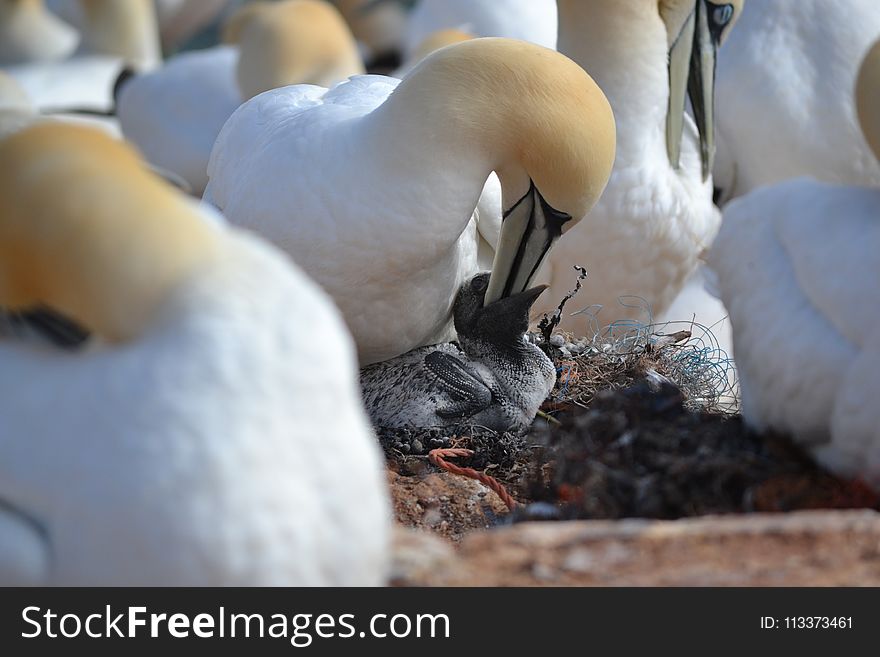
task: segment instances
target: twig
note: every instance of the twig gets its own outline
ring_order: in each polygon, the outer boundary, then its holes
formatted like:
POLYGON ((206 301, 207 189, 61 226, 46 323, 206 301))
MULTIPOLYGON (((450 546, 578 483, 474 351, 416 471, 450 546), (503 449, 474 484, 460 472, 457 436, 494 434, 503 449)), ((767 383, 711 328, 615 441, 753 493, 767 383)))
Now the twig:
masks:
POLYGON ((453 474, 470 478, 478 481, 496 493, 510 511, 515 510, 518 504, 507 491, 503 485, 495 478, 471 468, 464 468, 448 462, 445 458, 470 457, 475 453, 471 450, 462 448, 438 448, 430 451, 428 455, 429 461, 436 466, 453 474))

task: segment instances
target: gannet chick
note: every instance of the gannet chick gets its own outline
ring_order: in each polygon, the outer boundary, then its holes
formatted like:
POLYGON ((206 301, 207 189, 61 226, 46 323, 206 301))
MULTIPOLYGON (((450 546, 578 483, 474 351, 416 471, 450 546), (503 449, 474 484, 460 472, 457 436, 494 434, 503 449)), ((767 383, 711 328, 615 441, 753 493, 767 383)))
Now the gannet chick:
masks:
MULTIPOLYGON (((726 205, 722 226, 708 259, 717 276, 721 297, 730 312, 735 356, 740 375, 744 419, 754 430, 784 432, 813 453, 818 461, 836 473, 852 477, 859 476, 880 491, 880 325, 880 189, 837 185, 802 178, 760 188, 726 205)), ((864 59, 856 88, 858 115, 867 142, 880 162, 880 41, 864 59)))
POLYGON ((0 338, 0 585, 376 585, 384 582, 389 552, 390 515, 382 460, 360 398, 352 341, 330 299, 282 253, 251 234, 231 228, 147 171, 132 148, 95 130, 61 123, 35 125, 0 142, 0 307, 19 311, 46 306, 102 337, 101 343, 75 353, 0 338), (328 340, 332 349, 314 350, 314 343, 328 340))
POLYGON ((427 428, 431 427, 480 426, 500 432, 524 433, 531 424, 540 406, 553 389, 556 378, 554 365, 546 355, 526 337, 530 307, 547 286, 539 286, 485 305, 484 301, 490 277, 487 271, 462 284, 453 306, 454 325, 458 336, 458 344, 446 343, 415 349, 399 357, 364 368, 360 374, 365 403, 374 425, 384 428, 427 428))

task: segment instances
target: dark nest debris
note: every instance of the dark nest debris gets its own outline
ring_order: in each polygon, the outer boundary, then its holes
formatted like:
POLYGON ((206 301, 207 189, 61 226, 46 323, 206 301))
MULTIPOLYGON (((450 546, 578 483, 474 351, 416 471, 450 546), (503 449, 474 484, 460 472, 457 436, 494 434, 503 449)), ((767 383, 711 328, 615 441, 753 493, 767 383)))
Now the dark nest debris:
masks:
POLYGON ((776 436, 762 437, 749 432, 737 416, 687 410, 681 389, 669 382, 644 379, 624 389, 608 390, 596 394, 590 407, 563 414, 560 426, 536 429, 530 437, 543 445, 534 452, 525 497, 540 504, 524 510, 520 517, 605 518, 638 517, 668 519, 709 514, 877 506, 878 498, 858 483, 843 482, 820 470, 788 440, 776 436))
POLYGON ((822 471, 784 438, 758 436, 748 431, 725 397, 731 396, 730 363, 704 335, 695 340, 690 330, 661 335, 639 328, 577 341, 555 332, 547 342, 538 333, 531 336, 555 361, 559 375, 557 385, 529 433, 522 438, 477 427, 452 433, 442 429, 416 430, 377 430, 391 470, 405 477, 438 471, 426 458, 431 449, 457 447, 474 451, 471 457, 456 459, 455 464, 482 471, 503 483, 522 505, 512 516, 514 520, 637 517, 667 519, 707 514, 823 508, 880 508, 878 496, 857 483, 842 481, 822 471))

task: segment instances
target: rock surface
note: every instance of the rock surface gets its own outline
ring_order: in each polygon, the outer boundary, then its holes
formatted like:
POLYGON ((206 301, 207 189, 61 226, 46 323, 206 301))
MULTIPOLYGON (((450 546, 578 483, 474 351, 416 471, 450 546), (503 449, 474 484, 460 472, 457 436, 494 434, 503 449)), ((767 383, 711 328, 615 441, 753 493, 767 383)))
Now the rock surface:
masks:
POLYGON ((410 559, 396 559, 395 584, 415 586, 589 586, 593 585, 666 586, 880 586, 880 514, 873 511, 810 511, 793 513, 719 516, 669 521, 625 520, 530 523, 467 534, 454 551, 432 536, 409 536, 407 542, 410 559), (412 559, 412 553, 423 554, 424 560, 412 559))

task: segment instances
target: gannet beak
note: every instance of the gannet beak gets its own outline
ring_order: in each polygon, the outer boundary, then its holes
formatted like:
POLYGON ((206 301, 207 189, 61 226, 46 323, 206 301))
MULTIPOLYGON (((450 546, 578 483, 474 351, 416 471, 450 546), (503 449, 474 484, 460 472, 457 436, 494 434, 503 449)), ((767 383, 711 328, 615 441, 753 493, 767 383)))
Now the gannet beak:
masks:
POLYGON ((553 243, 561 236, 565 225, 573 220, 571 216, 556 210, 546 202, 532 182, 529 190, 514 206, 504 213, 501 229, 490 278, 485 297, 484 305, 525 292, 553 243))
POLYGON ((494 335, 497 340, 508 338, 516 339, 528 329, 530 309, 537 299, 549 286, 545 285, 540 285, 485 305, 480 320, 482 334, 494 335))
POLYGON ((732 4, 722 4, 707 0, 696 0, 694 13, 689 17, 669 52, 670 97, 667 119, 667 149, 670 162, 674 168, 679 168, 685 98, 685 91, 691 101, 699 137, 703 181, 707 179, 713 168, 715 152, 714 96, 717 53, 723 32, 733 18, 734 8, 732 4))
MULTIPOLYGON (((695 16, 695 11, 687 19, 673 42, 669 52, 668 66, 669 72, 669 100, 666 121, 666 141, 668 158, 671 165, 674 169, 678 169, 680 165, 680 157, 685 109, 685 101, 688 90, 688 78, 694 46, 695 16)), ((700 4, 701 0, 696 3, 700 4)))
POLYGON ((704 182, 711 173, 714 165, 715 149, 714 95, 717 54, 723 29, 731 21, 734 11, 733 6, 729 4, 716 4, 708 0, 698 0, 696 10, 695 36, 688 90, 700 139, 702 172, 704 182))

